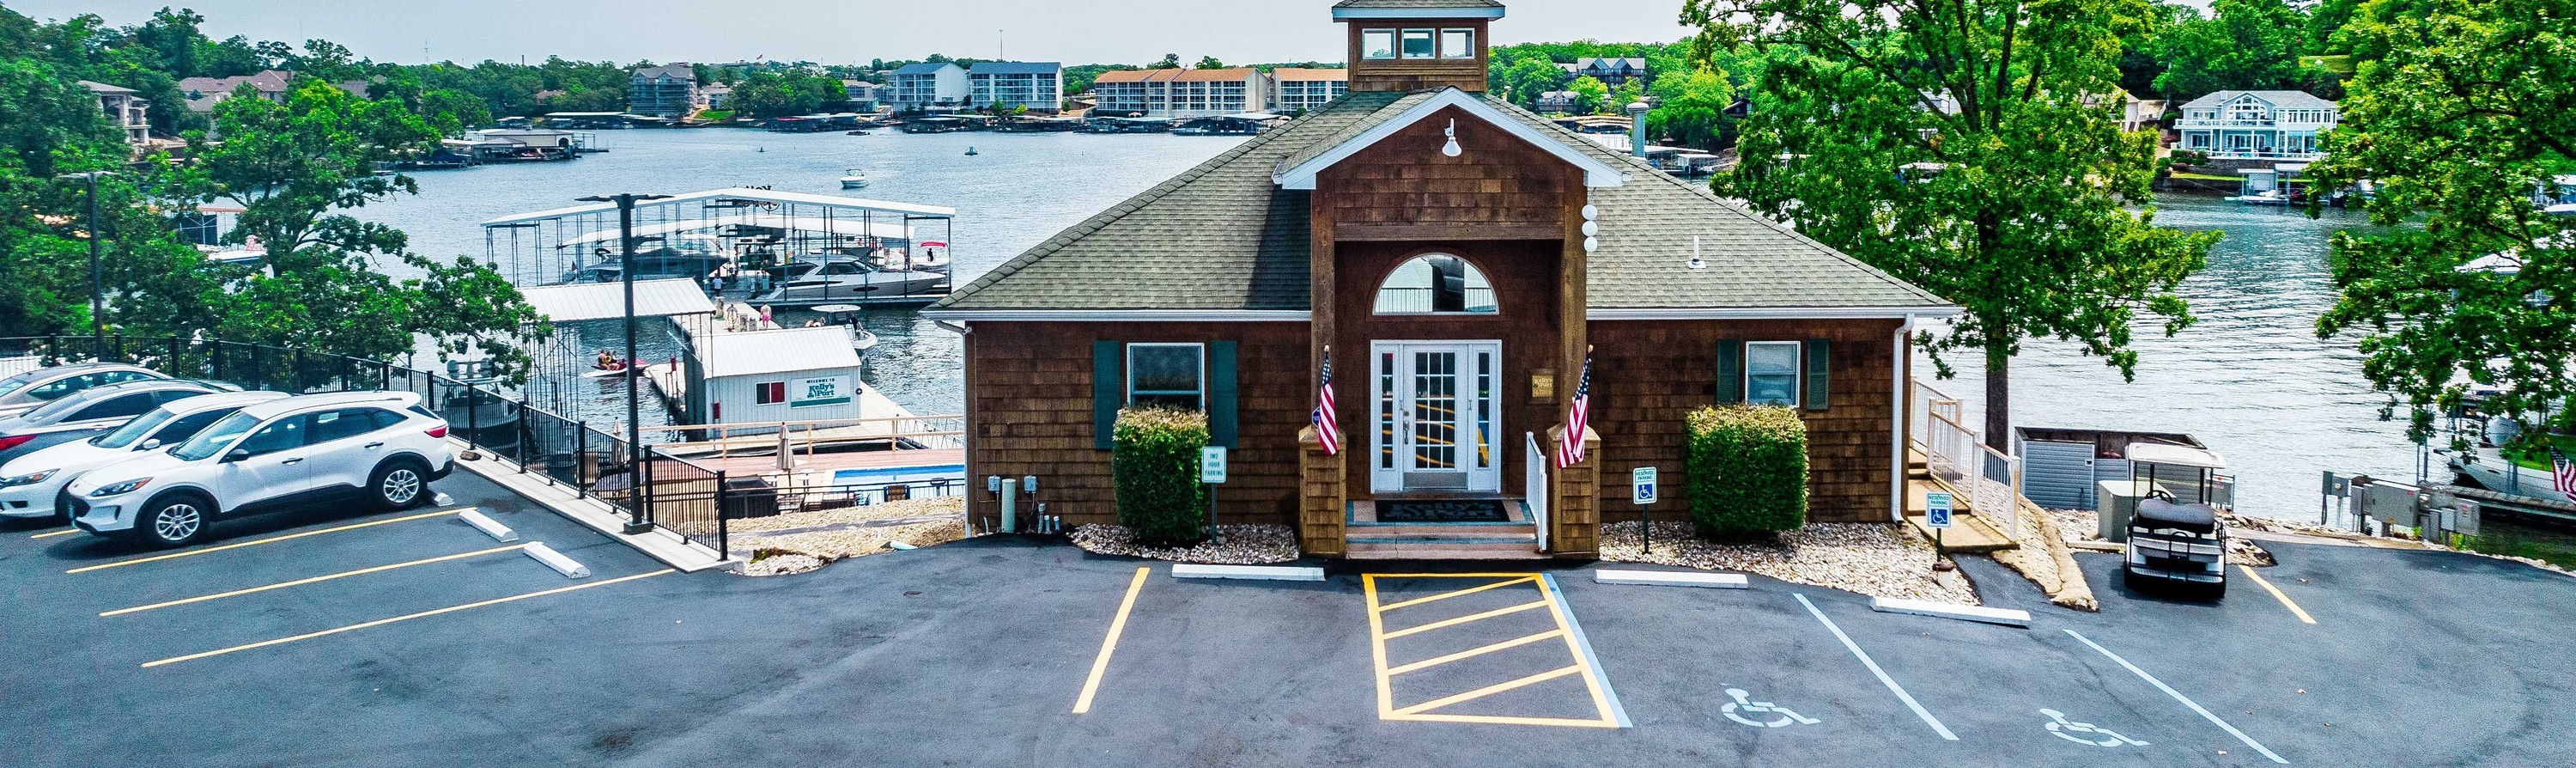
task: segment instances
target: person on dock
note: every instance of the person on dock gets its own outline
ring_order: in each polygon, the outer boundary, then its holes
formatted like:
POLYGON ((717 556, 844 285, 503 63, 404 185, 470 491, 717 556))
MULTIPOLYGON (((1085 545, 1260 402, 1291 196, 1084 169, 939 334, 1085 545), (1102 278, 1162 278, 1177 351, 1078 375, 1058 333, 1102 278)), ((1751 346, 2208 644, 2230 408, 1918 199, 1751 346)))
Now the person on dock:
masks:
POLYGON ((770 306, 764 304, 759 307, 759 311, 760 319, 763 324, 770 324, 774 323, 772 310, 770 306))
POLYGON ((723 295, 725 283, 725 276, 720 272, 711 277, 710 282, 713 294, 719 297, 723 295))

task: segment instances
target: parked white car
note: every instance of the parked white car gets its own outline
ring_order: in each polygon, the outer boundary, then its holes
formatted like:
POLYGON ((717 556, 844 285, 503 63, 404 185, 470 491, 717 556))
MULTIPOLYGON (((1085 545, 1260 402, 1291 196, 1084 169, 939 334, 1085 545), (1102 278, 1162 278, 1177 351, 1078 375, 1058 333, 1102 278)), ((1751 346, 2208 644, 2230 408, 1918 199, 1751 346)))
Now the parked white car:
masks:
POLYGON ((33 370, 0 379, 0 417, 16 416, 52 401, 89 388, 139 379, 168 378, 163 374, 144 367, 120 363, 91 362, 56 366, 33 370))
POLYGON ((336 498, 359 497, 385 508, 403 508, 429 497, 429 484, 453 470, 447 422, 422 406, 420 396, 406 392, 354 392, 298 396, 251 405, 218 421, 179 446, 102 466, 74 479, 56 499, 74 525, 93 534, 135 538, 166 546, 184 545, 200 539, 216 519, 336 498))
POLYGON ((0 516, 30 518, 58 516, 55 498, 64 486, 88 470, 183 443, 216 421, 252 404, 289 397, 286 393, 259 391, 197 395, 162 404, 113 430, 84 439, 46 447, 0 464, 0 516))

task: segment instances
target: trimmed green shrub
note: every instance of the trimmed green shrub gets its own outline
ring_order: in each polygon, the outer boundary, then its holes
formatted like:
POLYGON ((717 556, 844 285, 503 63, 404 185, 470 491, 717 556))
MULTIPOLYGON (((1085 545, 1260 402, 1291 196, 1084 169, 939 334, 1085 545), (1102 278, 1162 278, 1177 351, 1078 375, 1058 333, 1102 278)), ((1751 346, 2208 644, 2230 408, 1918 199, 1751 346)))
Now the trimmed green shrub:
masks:
POLYGON ((1112 467, 1119 523, 1131 530, 1139 543, 1154 546, 1191 544, 1204 540, 1208 510, 1204 487, 1199 481, 1200 449, 1211 443, 1207 418, 1203 412, 1145 407, 1128 407, 1118 412, 1113 431, 1112 467))
POLYGON ((1743 538, 1794 530, 1804 526, 1808 503, 1806 427, 1793 407, 1729 405, 1697 409, 1686 417, 1685 470, 1689 511, 1699 535, 1706 538, 1743 538))

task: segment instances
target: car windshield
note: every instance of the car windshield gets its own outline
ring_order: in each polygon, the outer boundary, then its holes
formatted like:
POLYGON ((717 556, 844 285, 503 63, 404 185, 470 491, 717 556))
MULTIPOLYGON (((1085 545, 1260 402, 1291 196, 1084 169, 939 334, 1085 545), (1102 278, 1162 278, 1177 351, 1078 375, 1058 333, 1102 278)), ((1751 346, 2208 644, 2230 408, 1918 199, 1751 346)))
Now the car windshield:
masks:
POLYGON ((4 396, 21 389, 36 381, 42 371, 38 370, 19 374, 0 380, 0 396, 4 396))
POLYGON ((173 412, 165 408, 156 408, 128 422, 121 427, 92 439, 90 444, 105 448, 125 448, 176 416, 173 412))
POLYGON ((216 452, 259 425, 260 419, 243 412, 237 412, 224 418, 171 451, 171 455, 190 461, 200 460, 213 456, 216 452))
POLYGON ((31 422, 42 423, 50 420, 57 415, 66 413, 96 402, 98 399, 65 396, 51 401, 22 415, 23 418, 31 422))

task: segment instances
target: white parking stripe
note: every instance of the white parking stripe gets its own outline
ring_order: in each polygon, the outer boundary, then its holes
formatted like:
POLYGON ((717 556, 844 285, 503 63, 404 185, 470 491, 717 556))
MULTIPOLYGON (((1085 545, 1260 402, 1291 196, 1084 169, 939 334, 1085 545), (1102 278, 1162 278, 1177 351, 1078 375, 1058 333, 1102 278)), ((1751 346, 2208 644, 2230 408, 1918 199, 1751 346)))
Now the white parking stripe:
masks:
POLYGON ((2287 761, 2203 707, 2125 659, 2070 628, 2065 630, 2071 636, 2124 667, 2276 763, 2287 765, 2287 761))
POLYGON ((1839 640, 1888 688, 1906 705, 1945 740, 1958 741, 1958 737, 1892 679, 1880 666, 1833 622, 1802 594, 1795 594, 1796 599, 1839 640))

